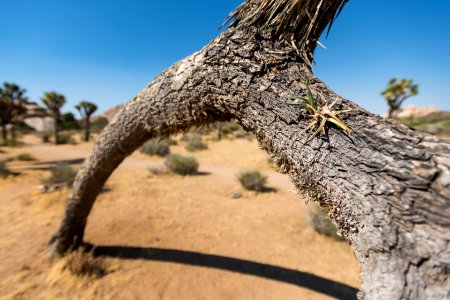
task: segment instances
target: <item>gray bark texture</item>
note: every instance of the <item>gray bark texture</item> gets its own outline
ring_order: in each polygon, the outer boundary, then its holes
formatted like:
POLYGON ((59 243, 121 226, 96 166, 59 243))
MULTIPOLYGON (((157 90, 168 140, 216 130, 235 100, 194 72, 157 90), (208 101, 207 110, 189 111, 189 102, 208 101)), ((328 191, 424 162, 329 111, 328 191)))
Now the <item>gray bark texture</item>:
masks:
POLYGON ((309 57, 314 49, 311 45, 334 18, 345 1, 261 0, 248 0, 234 14, 230 27, 204 48, 170 67, 133 98, 103 131, 75 179, 60 228, 50 242, 50 253, 61 255, 79 246, 82 242, 84 230, 90 210, 102 186, 116 167, 146 140, 153 137, 166 137, 186 130, 192 126, 233 119, 256 135, 259 145, 271 155, 280 172, 288 174, 295 185, 304 196, 319 203, 352 247, 361 267, 362 289, 358 296, 363 299, 448 299, 450 288, 449 270, 450 266, 450 143, 440 141, 434 136, 412 130, 396 122, 372 114, 332 91, 311 72, 309 57), (310 134, 301 133, 312 121, 304 111, 287 104, 290 95, 305 95, 306 80, 314 94, 327 103, 337 102, 335 110, 351 110, 340 116, 354 133, 348 134, 333 126, 327 126, 327 132, 305 143, 310 134), (258 10, 265 5, 278 4, 306 6, 308 23, 297 25, 306 28, 307 37, 288 36, 296 46, 278 34, 270 20, 258 10))

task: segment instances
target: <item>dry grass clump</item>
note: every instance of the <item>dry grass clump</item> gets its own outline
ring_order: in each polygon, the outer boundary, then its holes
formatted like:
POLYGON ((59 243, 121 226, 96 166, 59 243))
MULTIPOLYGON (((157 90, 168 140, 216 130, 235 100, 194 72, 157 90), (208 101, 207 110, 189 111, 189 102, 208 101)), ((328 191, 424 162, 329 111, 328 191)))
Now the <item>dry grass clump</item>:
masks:
POLYGON ((338 239, 342 239, 337 233, 337 229, 321 208, 320 206, 314 203, 310 202, 308 205, 308 222, 311 227, 317 232, 324 235, 338 239))
POLYGON ((267 176, 266 176, 262 174, 257 170, 250 170, 246 171, 243 171, 237 174, 237 178, 238 180, 245 189, 260 192, 264 190, 266 182, 267 182, 267 176))
POLYGON ((15 159, 21 161, 34 161, 37 159, 34 156, 28 153, 21 153, 17 155, 15 159))
POLYGON ((167 157, 165 161, 165 164, 169 171, 181 175, 192 175, 197 173, 199 165, 197 161, 194 157, 188 157, 177 154, 172 154, 167 157))
POLYGON ((162 140, 152 139, 144 143, 140 150, 141 153, 149 155, 155 155, 163 157, 168 155, 170 152, 170 142, 167 140, 162 140))
POLYGON ((69 144, 74 145, 77 143, 75 139, 72 137, 72 133, 68 132, 64 132, 59 134, 57 142, 58 145, 69 144))
POLYGON ((75 178, 77 171, 72 167, 68 164, 58 164, 50 168, 51 176, 43 181, 44 184, 50 184, 52 185, 57 184, 61 184, 65 183, 70 186, 75 178))
POLYGON ((4 178, 12 174, 14 173, 6 166, 6 160, 0 160, 0 178, 4 178))
POLYGON ((72 274, 79 277, 89 277, 100 278, 108 273, 107 265, 103 260, 99 258, 95 258, 91 252, 86 252, 82 249, 78 249, 78 250, 71 253, 65 258, 66 262, 64 268, 68 270, 72 274))
POLYGON ((185 147, 186 149, 187 150, 191 152, 203 150, 208 149, 208 145, 204 143, 203 144, 202 137, 198 134, 193 134, 187 137, 187 143, 185 147))
POLYGON ((166 175, 170 173, 166 166, 159 166, 157 167, 149 167, 148 169, 151 174, 155 176, 161 176, 166 175))

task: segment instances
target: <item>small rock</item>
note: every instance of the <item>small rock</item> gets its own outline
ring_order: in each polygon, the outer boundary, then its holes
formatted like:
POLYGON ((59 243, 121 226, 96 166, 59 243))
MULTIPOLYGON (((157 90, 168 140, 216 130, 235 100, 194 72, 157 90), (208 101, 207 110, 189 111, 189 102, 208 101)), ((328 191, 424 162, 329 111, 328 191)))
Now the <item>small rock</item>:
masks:
POLYGON ((234 199, 238 199, 242 197, 242 194, 239 192, 233 192, 230 196, 230 198, 234 199))

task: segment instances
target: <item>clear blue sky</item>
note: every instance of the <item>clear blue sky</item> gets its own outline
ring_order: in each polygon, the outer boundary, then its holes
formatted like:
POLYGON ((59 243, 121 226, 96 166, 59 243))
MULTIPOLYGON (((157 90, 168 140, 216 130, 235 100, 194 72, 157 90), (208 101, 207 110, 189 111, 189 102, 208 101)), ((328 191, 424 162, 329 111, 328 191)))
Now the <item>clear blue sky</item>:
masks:
MULTIPOLYGON (((218 33, 217 29, 230 11, 240 4, 242 0, 193 0, 189 1, 113 0, 0 0, 2 15, 0 19, 0 82, 8 81, 17 83, 28 90, 28 97, 38 102, 44 91, 55 90, 66 95, 68 102, 63 111, 74 111, 73 106, 81 100, 89 100, 97 103, 102 111, 116 104, 126 102, 157 75, 171 64, 197 50, 214 38, 218 33)), ((420 95, 406 102, 421 105, 433 105, 445 110, 450 110, 450 0, 350 0, 334 26, 328 39, 322 39, 328 50, 317 49, 315 72, 326 83, 341 95, 376 113, 383 113, 387 108, 380 92, 392 76, 412 78, 420 85, 420 95)))

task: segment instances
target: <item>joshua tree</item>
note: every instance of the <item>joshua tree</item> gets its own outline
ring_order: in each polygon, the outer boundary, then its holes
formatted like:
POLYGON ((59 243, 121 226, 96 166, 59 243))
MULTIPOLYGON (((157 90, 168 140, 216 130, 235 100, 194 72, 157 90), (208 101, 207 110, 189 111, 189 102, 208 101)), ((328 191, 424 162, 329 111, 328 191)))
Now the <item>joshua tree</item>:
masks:
POLYGON ((404 101, 409 97, 414 96, 418 94, 418 84, 413 84, 413 80, 402 79, 397 82, 397 78, 392 78, 388 83, 387 89, 380 94, 386 99, 389 107, 388 118, 393 118, 394 114, 401 106, 404 101))
POLYGON ((7 143, 7 132, 6 127, 9 122, 7 116, 8 116, 9 104, 8 102, 2 93, 0 91, 0 120, 2 131, 2 136, 3 144, 6 145, 7 143))
POLYGON ((281 172, 289 174, 292 181, 305 197, 312 199, 324 209, 339 231, 351 245, 361 267, 362 299, 398 299, 403 298, 446 299, 450 288, 449 266, 450 262, 450 143, 441 141, 431 135, 413 130, 370 113, 352 102, 339 96, 313 75, 310 64, 319 38, 328 25, 332 24, 347 0, 247 0, 231 14, 228 28, 204 48, 170 67, 146 87, 125 106, 99 136, 91 153, 78 173, 69 196, 60 228, 50 242, 50 252, 61 255, 81 245, 88 216, 96 197, 113 170, 130 154, 149 138, 169 136, 186 130, 192 126, 234 119, 247 130, 255 133, 260 146, 270 154, 281 172), (289 104, 293 95, 298 95, 306 109, 289 104), (310 125, 319 134, 304 132, 310 125), (338 113, 340 122, 333 118, 338 113))
POLYGON ((89 141, 90 131, 90 118, 95 111, 97 110, 97 106, 93 103, 85 101, 81 101, 78 105, 75 106, 76 108, 79 112, 85 124, 84 129, 85 129, 84 134, 84 139, 86 142, 89 141))
POLYGON ((65 96, 54 91, 50 91, 52 92, 48 92, 44 93, 44 97, 41 100, 47 107, 52 115, 54 119, 54 134, 55 144, 58 144, 59 140, 59 130, 61 115, 60 111, 61 107, 65 104, 66 101, 65 96))
POLYGON ((24 105, 27 99, 25 95, 26 90, 21 88, 17 84, 5 82, 0 90, 0 119, 2 130, 2 135, 3 141, 6 145, 7 138, 6 125, 9 124, 11 125, 11 139, 14 144, 16 141, 16 136, 15 123, 20 120, 23 115, 25 114, 26 110, 24 105))

